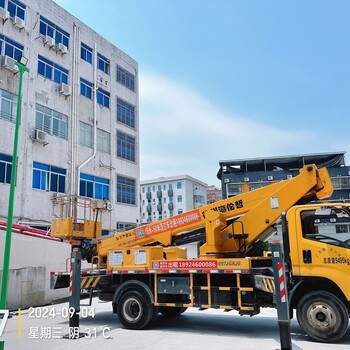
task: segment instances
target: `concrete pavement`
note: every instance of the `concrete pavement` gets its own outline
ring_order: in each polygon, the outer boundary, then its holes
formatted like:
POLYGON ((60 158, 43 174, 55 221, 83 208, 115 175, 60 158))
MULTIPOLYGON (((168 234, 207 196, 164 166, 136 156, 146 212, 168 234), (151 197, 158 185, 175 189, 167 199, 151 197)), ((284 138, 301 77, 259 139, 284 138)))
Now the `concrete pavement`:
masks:
MULTIPOLYGON (((80 322, 80 331, 86 335, 78 339, 65 339, 61 337, 68 334, 69 321, 66 316, 69 312, 68 303, 64 303, 45 307, 25 310, 9 319, 1 339, 5 341, 5 350, 87 350, 108 349, 179 350, 197 350, 267 349, 280 349, 279 336, 276 313, 274 309, 264 309, 260 315, 252 317, 241 317, 235 312, 226 313, 220 310, 213 310, 199 311, 195 309, 189 309, 179 317, 172 319, 167 319, 160 315, 156 321, 147 330, 135 331, 123 329, 116 315, 112 313, 111 303, 103 303, 94 298, 92 307, 83 307, 80 322)), ((322 344, 310 342, 302 332, 294 319, 291 325, 293 350, 305 349, 332 350, 349 349, 350 341, 350 328, 343 340, 336 344, 322 344)))

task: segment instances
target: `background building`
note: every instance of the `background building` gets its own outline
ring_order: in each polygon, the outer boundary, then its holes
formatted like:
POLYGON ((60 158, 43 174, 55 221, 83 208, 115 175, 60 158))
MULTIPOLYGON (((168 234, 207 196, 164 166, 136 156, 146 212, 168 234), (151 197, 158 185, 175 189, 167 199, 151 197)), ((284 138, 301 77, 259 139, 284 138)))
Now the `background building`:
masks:
POLYGON ((208 186, 207 193, 207 203, 209 204, 222 200, 222 193, 221 189, 220 189, 214 185, 210 185, 212 186, 208 186))
POLYGON ((144 181, 141 181, 141 223, 147 223, 160 220, 164 218, 179 214, 206 204, 207 194, 207 184, 188 175, 180 175, 182 176, 164 177, 156 179, 144 181))
POLYGON ((14 221, 37 227, 49 227, 53 217, 57 215, 51 199, 56 195, 75 194, 108 201, 111 211, 104 213, 103 230, 114 230, 139 222, 139 166, 138 67, 137 62, 51 0, 0 0, 0 52, 1 58, 0 81, 0 220, 5 220, 7 213, 7 203, 12 163, 13 137, 19 79, 14 62, 22 56, 28 58, 29 74, 24 74, 22 111, 19 141, 18 166, 14 215, 14 221))
POLYGON ((310 154, 264 158, 244 159, 220 161, 220 168, 217 176, 221 181, 222 184, 223 198, 225 198, 262 187, 268 185, 273 182, 284 180, 296 176, 299 172, 297 170, 307 164, 316 164, 319 168, 323 167, 327 168, 334 187, 334 191, 332 197, 328 200, 350 202, 350 167, 345 165, 345 152, 337 152, 335 153, 328 153, 310 154))

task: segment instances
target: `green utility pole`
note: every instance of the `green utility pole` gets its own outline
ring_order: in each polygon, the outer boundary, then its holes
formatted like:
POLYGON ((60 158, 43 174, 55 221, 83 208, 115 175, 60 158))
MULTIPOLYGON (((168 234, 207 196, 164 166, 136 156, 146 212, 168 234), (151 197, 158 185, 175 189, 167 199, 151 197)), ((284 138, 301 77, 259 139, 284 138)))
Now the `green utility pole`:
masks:
MULTIPOLYGON (((4 253, 3 266, 2 279, 0 301, 0 310, 6 309, 6 305, 8 284, 9 267, 10 259, 12 229, 13 216, 14 200, 15 190, 16 176, 17 164, 18 142, 20 121, 21 113, 22 91, 22 87, 23 75, 25 72, 29 72, 29 69, 24 65, 18 62, 15 62, 19 70, 19 83, 17 105, 16 120, 14 138, 13 152, 12 159, 12 165, 10 187, 8 207, 6 237, 5 242, 4 253)), ((5 341, 0 341, 0 350, 4 350, 5 345, 5 341)))

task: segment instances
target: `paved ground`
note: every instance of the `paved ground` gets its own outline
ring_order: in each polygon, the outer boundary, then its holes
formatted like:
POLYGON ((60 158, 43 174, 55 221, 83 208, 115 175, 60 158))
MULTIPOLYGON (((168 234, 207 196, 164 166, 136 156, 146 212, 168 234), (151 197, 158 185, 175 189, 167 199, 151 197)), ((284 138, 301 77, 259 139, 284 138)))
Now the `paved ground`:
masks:
MULTIPOLYGON (((1 339, 5 341, 5 350, 99 350, 119 349, 168 350, 210 350, 255 349, 268 350, 280 349, 279 340, 279 334, 275 310, 267 309, 260 314, 251 318, 238 316, 236 312, 225 313, 218 310, 199 311, 195 309, 190 309, 176 319, 169 319, 159 316, 155 323, 148 330, 134 331, 123 329, 116 315, 111 313, 111 303, 103 303, 94 298, 92 307, 96 315, 93 319, 90 315, 80 320, 80 331, 86 333, 85 337, 78 339, 63 339, 62 336, 68 333, 68 320, 60 314, 67 312, 68 307, 67 303, 30 310, 21 310, 21 316, 15 315, 8 320, 4 333, 1 339)), ((350 343, 350 329, 340 344, 319 344, 308 341, 306 336, 302 334, 297 323, 294 319, 291 326, 293 349, 315 349, 320 350, 349 349, 350 343)), ((90 306, 85 311, 92 310, 90 306)))

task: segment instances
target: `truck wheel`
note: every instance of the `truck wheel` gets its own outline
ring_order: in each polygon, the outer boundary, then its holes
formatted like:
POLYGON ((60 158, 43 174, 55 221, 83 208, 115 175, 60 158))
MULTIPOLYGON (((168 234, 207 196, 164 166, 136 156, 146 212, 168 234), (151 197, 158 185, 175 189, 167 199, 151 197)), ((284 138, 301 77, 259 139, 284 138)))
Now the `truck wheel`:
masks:
POLYGON ((164 316, 168 318, 171 318, 179 316, 181 314, 187 310, 187 308, 185 307, 160 307, 159 310, 160 313, 164 316))
POLYGON ((337 297, 331 293, 320 291, 314 291, 303 296, 299 302, 297 309, 297 316, 298 322, 303 331, 314 341, 329 343, 327 342, 335 342, 341 339, 347 330, 349 321, 349 314, 347 309, 343 302, 337 297))
POLYGON ((143 329, 151 322, 154 315, 154 307, 151 303, 148 297, 141 292, 137 291, 127 291, 120 299, 117 306, 117 311, 120 321, 125 328, 130 329, 143 329))

